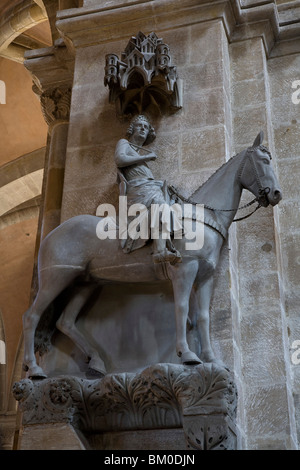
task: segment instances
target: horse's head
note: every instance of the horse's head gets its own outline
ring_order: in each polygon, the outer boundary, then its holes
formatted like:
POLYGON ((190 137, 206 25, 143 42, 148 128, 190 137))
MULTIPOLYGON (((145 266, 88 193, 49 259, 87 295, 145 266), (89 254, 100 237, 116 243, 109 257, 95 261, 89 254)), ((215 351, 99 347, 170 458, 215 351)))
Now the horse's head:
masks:
POLYGON ((243 188, 247 189, 255 195, 260 205, 266 207, 270 204, 274 207, 282 198, 281 190, 278 181, 271 163, 271 155, 267 148, 262 145, 264 136, 263 131, 259 133, 254 142, 252 147, 248 148, 245 154, 241 168, 240 175, 240 182, 243 188))

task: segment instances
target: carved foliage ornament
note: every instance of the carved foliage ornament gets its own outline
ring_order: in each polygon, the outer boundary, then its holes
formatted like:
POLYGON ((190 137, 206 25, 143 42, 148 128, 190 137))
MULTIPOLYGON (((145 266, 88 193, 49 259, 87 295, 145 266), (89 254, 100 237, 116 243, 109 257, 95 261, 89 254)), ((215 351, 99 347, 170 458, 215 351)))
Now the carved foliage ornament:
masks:
POLYGON ((40 97, 42 110, 46 123, 49 125, 58 120, 68 121, 69 117, 71 100, 71 87, 58 87, 60 88, 55 88, 42 93, 40 97))
POLYGON ((226 369, 210 364, 204 364, 191 368, 187 366, 168 364, 158 364, 145 369, 140 373, 128 373, 110 374, 101 379, 89 380, 68 376, 57 377, 34 382, 26 378, 14 385, 14 396, 19 401, 23 416, 23 424, 28 424, 56 422, 69 422, 83 432, 100 432, 113 430, 173 428, 183 427, 188 449, 235 448, 235 432, 231 424, 235 421, 236 405, 236 390, 230 374, 226 369))
POLYGON ((182 107, 182 82, 178 77, 176 67, 171 62, 170 48, 153 32, 147 36, 141 32, 131 38, 121 56, 121 60, 116 54, 110 54, 106 55, 106 60, 104 84, 109 87, 109 99, 110 103, 115 103, 118 116, 122 118, 146 112, 153 115, 157 115, 171 113, 175 112, 182 107))

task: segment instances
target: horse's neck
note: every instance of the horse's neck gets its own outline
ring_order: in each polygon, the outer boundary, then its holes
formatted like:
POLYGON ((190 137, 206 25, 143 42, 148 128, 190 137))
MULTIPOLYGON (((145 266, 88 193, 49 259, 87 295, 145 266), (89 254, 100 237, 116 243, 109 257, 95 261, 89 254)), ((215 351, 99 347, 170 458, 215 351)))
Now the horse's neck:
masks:
POLYGON ((240 201, 242 190, 241 186, 238 180, 238 173, 245 153, 243 152, 232 158, 211 176, 191 197, 192 200, 200 204, 204 204, 215 209, 222 209, 223 211, 216 211, 215 213, 218 220, 227 231, 236 213, 236 210, 227 212, 228 209, 237 209, 240 201))

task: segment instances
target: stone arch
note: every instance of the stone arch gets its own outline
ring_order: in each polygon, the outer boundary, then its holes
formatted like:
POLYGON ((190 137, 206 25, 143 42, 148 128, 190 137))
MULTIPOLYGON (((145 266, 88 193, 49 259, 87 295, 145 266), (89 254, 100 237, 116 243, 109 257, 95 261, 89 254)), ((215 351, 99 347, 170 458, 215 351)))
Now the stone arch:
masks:
POLYGON ((148 77, 146 71, 139 67, 132 67, 129 72, 124 74, 122 78, 121 84, 121 88, 127 89, 140 88, 144 86, 148 83, 148 77))
POLYGON ((33 4, 30 0, 24 0, 16 5, 13 4, 9 10, 5 11, 5 15, 0 30, 0 54, 5 57, 8 57, 21 62, 23 58, 26 48, 19 44, 13 44, 14 40, 22 34, 34 26, 46 21, 48 17, 45 9, 40 6, 36 3, 33 4))

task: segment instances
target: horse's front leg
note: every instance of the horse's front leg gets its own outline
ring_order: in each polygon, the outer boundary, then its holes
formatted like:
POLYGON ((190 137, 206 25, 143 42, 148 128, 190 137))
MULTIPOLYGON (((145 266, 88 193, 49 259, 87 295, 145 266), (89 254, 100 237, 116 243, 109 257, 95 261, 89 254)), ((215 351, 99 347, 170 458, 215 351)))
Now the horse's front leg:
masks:
POLYGON ((173 286, 174 299, 175 305, 176 335, 176 351, 178 356, 180 357, 183 364, 199 364, 202 362, 196 354, 190 350, 187 340, 187 322, 189 310, 189 301, 191 292, 198 270, 198 260, 192 260, 175 266, 171 268, 170 272, 173 286))
POLYGON ((196 323, 197 332, 199 336, 201 351, 200 357, 203 362, 215 362, 215 356, 211 345, 210 336, 210 304, 212 295, 213 287, 213 275, 206 280, 200 283, 196 282, 194 286, 194 291, 193 293, 196 304, 196 321, 192 322, 195 324, 196 323))
POLYGON ((194 286, 194 294, 196 302, 196 319, 197 331, 199 335, 199 338, 201 349, 200 357, 203 362, 211 363, 212 362, 219 364, 220 366, 224 366, 223 362, 216 358, 211 344, 210 335, 210 306, 213 288, 214 280, 213 275, 206 280, 198 283, 196 279, 194 286))

